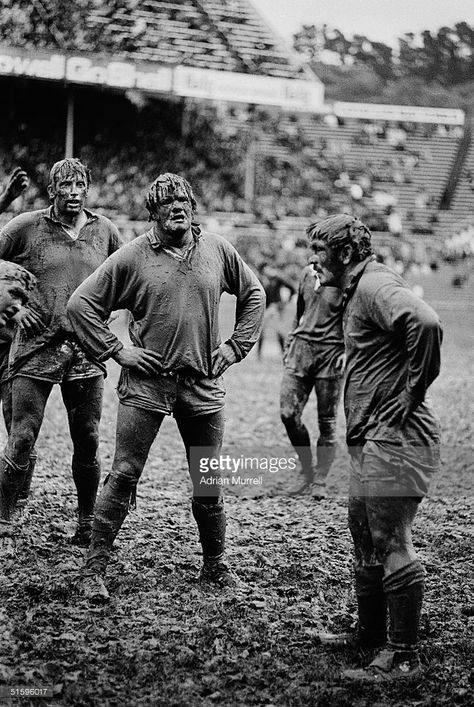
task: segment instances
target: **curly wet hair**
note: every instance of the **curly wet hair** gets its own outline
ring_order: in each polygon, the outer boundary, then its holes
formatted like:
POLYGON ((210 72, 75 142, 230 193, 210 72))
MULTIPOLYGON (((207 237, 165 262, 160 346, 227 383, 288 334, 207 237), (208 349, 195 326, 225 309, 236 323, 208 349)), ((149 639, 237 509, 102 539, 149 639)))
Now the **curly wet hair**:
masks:
POLYGON ((91 173, 88 167, 82 163, 78 158, 66 158, 57 162, 51 167, 49 178, 49 185, 52 186, 61 178, 66 178, 72 175, 80 174, 84 175, 88 188, 91 183, 91 173))
POLYGON ((310 242, 313 240, 318 239, 326 243, 331 247, 340 248, 348 244, 352 246, 355 259, 361 261, 374 253, 371 242, 371 233, 367 226, 356 217, 344 213, 330 216, 315 222, 309 226, 306 232, 310 242))
POLYGON ((184 178, 178 175, 171 173, 163 173, 156 178, 150 187, 146 198, 145 205, 149 213, 149 220, 153 220, 157 213, 159 204, 162 199, 178 190, 183 190, 189 198, 193 212, 197 209, 197 203, 194 196, 192 188, 188 181, 184 178))

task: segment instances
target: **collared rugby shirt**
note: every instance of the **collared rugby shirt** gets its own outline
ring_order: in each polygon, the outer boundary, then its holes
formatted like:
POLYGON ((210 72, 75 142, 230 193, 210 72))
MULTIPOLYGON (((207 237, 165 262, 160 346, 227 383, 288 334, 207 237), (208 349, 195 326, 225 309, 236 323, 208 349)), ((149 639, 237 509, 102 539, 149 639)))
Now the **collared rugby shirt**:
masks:
POLYGON ((120 247, 121 243, 118 230, 110 220, 103 216, 85 210, 87 220, 74 240, 55 217, 51 208, 21 214, 8 222, 0 233, 0 258, 20 264, 36 276, 37 285, 31 296, 27 306, 39 313, 45 324, 44 330, 29 338, 22 329, 18 328, 15 334, 10 359, 10 373, 14 373, 21 363, 50 342, 63 336, 73 335, 73 330, 66 314, 66 305, 71 295, 80 283, 120 247))
POLYGON ((411 290, 403 279, 389 268, 369 258, 357 266, 350 284, 344 293, 344 333, 347 358, 344 400, 347 428, 347 442, 349 446, 361 446, 368 440, 415 446, 437 445, 439 441, 439 422, 425 397, 426 391, 439 373, 442 331, 439 319, 434 310, 411 290), (424 401, 412 412, 403 428, 398 424, 392 427, 379 419, 380 415, 399 394, 404 390, 424 401))
POLYGON ((199 227, 193 226, 193 241, 184 258, 178 258, 163 245, 154 228, 125 246, 112 256, 80 286, 71 298, 68 309, 71 321, 77 334, 95 360, 104 361, 121 348, 120 342, 104 323, 112 310, 127 309, 131 312, 130 337, 134 345, 152 350, 160 355, 164 371, 183 371, 192 372, 208 377, 212 376, 212 352, 221 344, 218 319, 220 298, 224 291, 237 297, 236 322, 230 342, 240 360, 248 353, 259 337, 263 319, 265 298, 263 290, 257 278, 228 241, 217 235, 202 232, 199 227))

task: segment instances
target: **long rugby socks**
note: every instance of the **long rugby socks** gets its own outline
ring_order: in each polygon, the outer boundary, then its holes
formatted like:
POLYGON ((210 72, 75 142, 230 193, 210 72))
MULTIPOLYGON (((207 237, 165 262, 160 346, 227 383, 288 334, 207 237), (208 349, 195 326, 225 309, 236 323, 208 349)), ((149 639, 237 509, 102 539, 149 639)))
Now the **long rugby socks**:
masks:
POLYGON ((96 504, 92 526, 92 537, 90 547, 86 557, 86 574, 104 574, 111 552, 113 543, 128 513, 130 506, 130 501, 136 487, 137 482, 112 474, 107 477, 102 491, 96 504))
POLYGON ((218 561, 223 558, 225 549, 225 542, 226 520, 223 499, 217 499, 212 503, 202 503, 193 498, 192 503, 192 511, 198 527, 200 540, 202 548, 204 561, 218 561))
POLYGON ((388 645, 391 649, 401 651, 413 651, 417 648, 419 627, 424 591, 424 572, 420 561, 414 560, 400 569, 390 574, 384 579, 383 584, 387 599, 389 611, 389 636, 388 645))
POLYGON ((25 505, 29 497, 31 488, 32 481, 34 470, 36 465, 37 457, 36 453, 33 451, 29 457, 29 462, 28 469, 23 482, 22 487, 19 493, 18 500, 18 504, 25 505))
POLYGON ((383 585, 383 565, 363 566, 356 565, 355 570, 355 585, 358 607, 358 615, 357 638, 361 645, 368 648, 372 648, 384 645, 387 639, 387 603, 383 585))
POLYGON ((100 464, 97 460, 90 464, 85 464, 78 462, 74 456, 72 462, 72 473, 77 493, 79 519, 93 516, 95 502, 100 479, 100 464))
POLYGON ((325 482, 335 458, 336 450, 336 418, 333 416, 321 416, 318 420, 320 435, 317 444, 317 460, 316 477, 318 481, 325 482))
POLYGON ((25 465, 18 465, 4 453, 3 460, 0 464, 0 519, 8 522, 11 521, 14 513, 19 495, 29 468, 29 462, 25 465))

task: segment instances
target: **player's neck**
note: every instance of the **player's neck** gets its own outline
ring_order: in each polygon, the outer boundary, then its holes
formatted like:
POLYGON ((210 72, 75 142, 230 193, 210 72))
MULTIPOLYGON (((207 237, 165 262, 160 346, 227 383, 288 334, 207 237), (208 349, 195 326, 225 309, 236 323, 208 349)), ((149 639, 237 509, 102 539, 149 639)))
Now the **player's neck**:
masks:
POLYGON ((171 248, 183 248, 187 246, 191 243, 192 239, 192 232, 190 228, 183 233, 171 233, 167 231, 166 232, 157 227, 159 237, 163 244, 171 248))
POLYGON ((62 223, 74 229, 82 227, 87 219, 86 213, 82 209, 77 213, 58 212, 53 205, 53 213, 56 219, 62 223))

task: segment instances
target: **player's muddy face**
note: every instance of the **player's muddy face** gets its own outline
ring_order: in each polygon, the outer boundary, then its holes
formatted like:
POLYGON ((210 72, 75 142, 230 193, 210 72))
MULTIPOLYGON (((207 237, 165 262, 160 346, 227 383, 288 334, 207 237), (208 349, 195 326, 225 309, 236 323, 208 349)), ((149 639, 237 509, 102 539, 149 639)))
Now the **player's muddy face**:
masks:
POLYGON ((324 242, 315 238, 311 243, 311 255, 309 259, 309 263, 315 270, 322 286, 332 286, 339 287, 344 269, 337 250, 329 246, 324 242))
POLYGON ((53 200, 55 211, 59 217, 77 215, 81 212, 84 206, 88 190, 88 183, 86 177, 79 172, 71 172, 68 174, 60 175, 58 179, 49 188, 50 196, 53 200))
POLYGON ((163 232, 169 235, 181 236, 190 229, 192 221, 192 205, 185 191, 178 189, 160 199, 158 206, 156 217, 156 221, 163 232))
POLYGON ((28 297, 25 290, 17 283, 13 282, 0 282, 0 328, 2 327, 18 313, 24 303, 27 301, 28 297))

